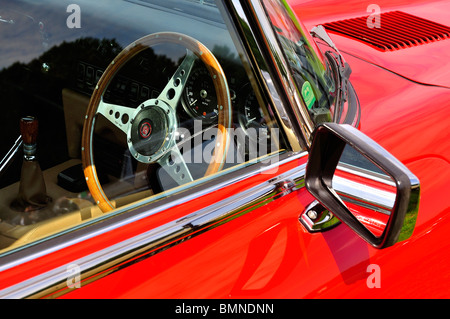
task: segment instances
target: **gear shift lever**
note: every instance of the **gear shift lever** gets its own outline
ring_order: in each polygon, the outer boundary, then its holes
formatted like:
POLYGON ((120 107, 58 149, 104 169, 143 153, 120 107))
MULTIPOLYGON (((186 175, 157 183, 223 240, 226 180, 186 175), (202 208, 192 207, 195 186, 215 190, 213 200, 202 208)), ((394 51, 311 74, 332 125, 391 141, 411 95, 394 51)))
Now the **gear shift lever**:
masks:
POLYGON ((24 159, 30 161, 35 160, 36 154, 36 150, 38 130, 38 120, 34 117, 29 116, 23 117, 20 121, 20 129, 23 141, 24 153, 24 159))
POLYGON ((45 183, 41 169, 37 160, 36 155, 38 128, 38 120, 34 117, 28 116, 20 119, 20 129, 23 141, 23 149, 24 153, 19 190, 19 193, 17 197, 11 204, 11 208, 20 212, 30 212, 44 208, 51 200, 51 198, 47 196, 45 183))

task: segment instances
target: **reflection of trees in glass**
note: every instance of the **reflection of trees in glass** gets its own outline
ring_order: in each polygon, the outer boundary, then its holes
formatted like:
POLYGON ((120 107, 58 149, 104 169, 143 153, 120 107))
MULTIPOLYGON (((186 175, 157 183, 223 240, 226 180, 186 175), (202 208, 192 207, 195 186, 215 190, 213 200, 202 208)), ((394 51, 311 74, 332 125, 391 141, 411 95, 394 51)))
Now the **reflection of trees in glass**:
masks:
MULTIPOLYGON (((64 87, 74 88, 78 73, 77 67, 80 61, 93 66, 98 70, 104 71, 110 63, 123 49, 115 39, 99 39, 87 37, 78 39, 72 42, 65 42, 50 49, 39 57, 27 64, 16 63, 0 72, 0 83, 4 82, 6 86, 13 86, 21 90, 34 94, 54 103, 61 104, 61 92, 64 87)), ((139 81, 155 82, 157 88, 159 81, 163 87, 167 82, 167 76, 171 76, 177 66, 166 56, 155 54, 152 48, 148 48, 129 61, 119 73, 139 81)))
MULTIPOLYGON (((62 100, 62 89, 67 88, 76 88, 78 73, 77 67, 80 61, 104 70, 115 57, 121 52, 122 48, 115 39, 97 39, 88 37, 69 42, 64 42, 49 49, 40 56, 28 63, 17 62, 0 71, 0 92, 2 99, 0 106, 3 121, 0 127, 0 135, 4 137, 0 142, 0 157, 4 156, 20 133, 18 124, 21 116, 35 115, 39 120, 38 156, 43 170, 67 159, 65 128, 62 100)), ((175 69, 174 63, 164 55, 156 55, 151 48, 130 61, 130 63, 123 71, 149 82, 155 80, 161 82, 163 87, 167 82, 167 76, 161 76, 167 67, 166 73, 172 75, 175 69), (148 68, 143 67, 144 55, 148 64, 148 68)), ((4 186, 16 180, 20 173, 20 161, 16 161, 7 176, 3 176, 0 185, 4 186)))
POLYGON ((226 70, 228 83, 234 90, 234 85, 242 85, 248 82, 248 77, 244 71, 242 67, 242 63, 238 56, 236 56, 232 50, 228 46, 224 45, 216 45, 212 50, 212 52, 216 57, 219 61, 223 69, 226 70))
POLYGON ((105 39, 101 40, 92 38, 82 38, 70 43, 66 42, 51 48, 39 57, 33 60, 29 64, 16 63, 0 72, 0 82, 2 82, 7 86, 13 86, 17 89, 26 91, 27 94, 32 94, 53 103, 61 104, 61 94, 62 88, 70 86, 70 83, 76 79, 77 71, 77 61, 89 61, 93 64, 104 66, 115 57, 122 48, 114 39, 110 40, 105 39))
MULTIPOLYGON (((239 21, 241 26, 244 33, 244 38, 248 41, 251 51, 255 51, 258 50, 258 46, 249 25, 248 25, 246 21, 240 18, 239 17, 239 21)), ((260 54, 256 54, 255 57, 257 61, 257 63, 260 67, 265 66, 266 66, 266 63, 260 54)))

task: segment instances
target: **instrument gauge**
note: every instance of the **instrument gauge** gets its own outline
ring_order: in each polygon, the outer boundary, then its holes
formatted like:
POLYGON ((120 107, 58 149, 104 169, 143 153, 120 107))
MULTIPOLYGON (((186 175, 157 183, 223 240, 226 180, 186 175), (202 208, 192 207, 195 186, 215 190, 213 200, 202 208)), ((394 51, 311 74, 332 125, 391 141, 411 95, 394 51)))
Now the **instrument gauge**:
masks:
POLYGON ((258 140, 270 138, 268 125, 267 125, 263 111, 258 102, 254 91, 251 91, 246 97, 244 102, 240 108, 240 123, 242 127, 246 130, 250 138, 254 137, 258 140))
POLYGON ((185 98, 185 109, 189 115, 195 118, 203 120, 210 123, 218 119, 218 109, 216 93, 213 81, 208 71, 205 66, 201 65, 192 70, 191 74, 186 84, 184 92, 185 98))

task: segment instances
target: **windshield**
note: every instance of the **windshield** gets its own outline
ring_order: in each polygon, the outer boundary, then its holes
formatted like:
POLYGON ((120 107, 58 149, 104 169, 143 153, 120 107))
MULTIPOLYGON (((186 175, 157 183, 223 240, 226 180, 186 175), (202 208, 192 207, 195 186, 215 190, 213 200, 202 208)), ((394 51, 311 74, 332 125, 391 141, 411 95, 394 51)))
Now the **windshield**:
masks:
POLYGON ((332 121, 334 117, 338 83, 338 79, 332 65, 325 55, 324 57, 309 33, 302 31, 306 30, 297 19, 285 0, 264 0, 266 12, 270 19, 275 32, 285 54, 303 101, 312 119, 315 124, 332 121))

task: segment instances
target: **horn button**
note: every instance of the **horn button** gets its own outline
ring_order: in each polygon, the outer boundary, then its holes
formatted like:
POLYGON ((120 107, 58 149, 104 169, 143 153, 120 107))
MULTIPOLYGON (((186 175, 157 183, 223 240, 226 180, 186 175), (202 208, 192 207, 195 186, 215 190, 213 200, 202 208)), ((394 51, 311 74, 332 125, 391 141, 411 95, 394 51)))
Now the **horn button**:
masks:
POLYGON ((173 145, 173 133, 176 124, 174 111, 168 104, 161 100, 152 99, 143 103, 136 110, 131 121, 127 135, 128 137, 127 141, 129 149, 133 157, 137 160, 144 163, 154 162, 161 158, 173 145))
POLYGON ((139 126, 139 132, 142 139, 147 139, 150 137, 152 130, 152 125, 149 123, 152 122, 148 119, 144 119, 139 126))

